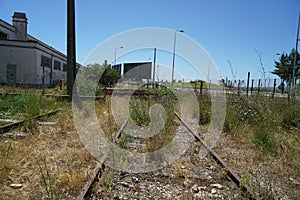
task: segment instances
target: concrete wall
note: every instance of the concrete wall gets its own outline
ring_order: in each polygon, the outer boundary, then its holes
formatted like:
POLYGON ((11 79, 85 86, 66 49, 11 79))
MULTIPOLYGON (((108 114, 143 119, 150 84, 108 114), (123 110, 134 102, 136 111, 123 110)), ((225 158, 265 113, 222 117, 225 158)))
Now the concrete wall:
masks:
POLYGON ((2 20, 0 20, 0 31, 8 35, 8 38, 6 39, 10 40, 14 40, 16 39, 15 34, 15 28, 11 26, 11 25, 7 23, 2 20))
POLYGON ((61 53, 51 49, 43 44, 37 42, 21 41, 14 41, 0 40, 0 83, 8 83, 7 76, 7 65, 16 65, 16 84, 33 85, 38 85, 42 84, 43 71, 43 67, 41 65, 41 59, 42 55, 49 57, 51 61, 50 67, 45 67, 45 84, 50 86, 50 80, 52 80, 52 83, 58 83, 62 79, 66 80, 66 73, 63 69, 63 63, 66 63, 66 57, 61 53), (54 65, 55 59, 61 63, 61 69, 54 69, 54 65))
POLYGON ((34 48, 30 48, 29 46, 34 46, 34 44, 29 44, 31 45, 27 46, 17 44, 21 42, 9 41, 1 41, 0 44, 0 54, 1 58, 0 63, 0 81, 6 83, 7 83, 7 66, 10 65, 16 65, 16 83, 19 84, 34 84, 35 82, 35 64, 36 66, 35 60, 35 56, 36 56, 34 48))
POLYGON ((41 59, 42 55, 49 58, 49 67, 44 67, 44 80, 46 85, 54 84, 58 83, 62 79, 67 80, 67 72, 63 70, 63 66, 67 61, 66 55, 58 51, 52 47, 27 34, 27 21, 26 14, 24 13, 15 12, 13 16, 12 25, 0 19, 0 30, 1 34, 0 45, 0 83, 32 85, 41 85, 43 77, 43 68, 41 65, 41 59), (54 63, 60 63, 60 69, 54 69, 54 63))
POLYGON ((64 62, 65 64, 67 63, 67 59, 65 55, 59 52, 58 52, 54 49, 50 48, 42 43, 38 43, 37 46, 37 61, 36 61, 38 66, 36 72, 39 78, 39 81, 41 81, 42 77, 43 66, 42 68, 41 63, 41 59, 42 55, 47 57, 50 58, 51 62, 51 68, 49 68, 45 67, 45 77, 49 80, 47 83, 51 84, 50 83, 50 79, 52 80, 52 84, 58 83, 61 79, 62 79, 66 80, 67 76, 67 72, 65 71, 63 71, 63 66, 64 62), (60 70, 58 69, 54 69, 54 65, 55 61, 61 62, 60 63, 60 70))

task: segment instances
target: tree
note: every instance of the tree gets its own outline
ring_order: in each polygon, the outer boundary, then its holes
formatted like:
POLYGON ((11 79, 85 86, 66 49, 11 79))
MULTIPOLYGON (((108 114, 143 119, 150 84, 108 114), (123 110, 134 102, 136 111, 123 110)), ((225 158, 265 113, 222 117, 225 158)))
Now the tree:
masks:
MULTIPOLYGON (((289 83, 292 79, 293 70, 294 62, 295 51, 294 48, 288 56, 288 54, 283 52, 280 57, 279 60, 280 61, 275 61, 275 67, 276 69, 272 72, 270 73, 277 75, 286 82, 288 82, 289 83)), ((300 62, 299 55, 300 55, 297 51, 297 62, 295 63, 299 63, 296 66, 295 71, 296 73, 295 72, 296 79, 300 77, 300 71, 299 60, 300 62)))
POLYGON ((117 82, 120 78, 120 76, 117 70, 112 68, 110 65, 109 65, 106 70, 106 74, 105 72, 105 70, 101 77, 100 82, 103 86, 104 85, 111 87, 114 86, 115 82, 116 84, 117 82))
POLYGON ((79 73, 76 79, 77 85, 77 90, 79 94, 84 95, 92 95, 95 91, 95 87, 96 89, 96 94, 100 93, 99 92, 98 90, 102 88, 105 85, 109 87, 113 87, 120 77, 117 71, 114 69, 109 65, 108 66, 105 74, 105 68, 104 64, 100 65, 101 64, 89 64, 89 65, 81 67, 78 73, 79 73), (96 81, 99 80, 98 82, 96 81))

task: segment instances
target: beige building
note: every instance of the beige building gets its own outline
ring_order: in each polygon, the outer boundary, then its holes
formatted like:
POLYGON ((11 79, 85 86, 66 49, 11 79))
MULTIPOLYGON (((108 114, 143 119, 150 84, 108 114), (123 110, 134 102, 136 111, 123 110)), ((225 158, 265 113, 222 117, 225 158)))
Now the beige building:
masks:
POLYGON ((0 19, 0 84, 21 85, 28 85, 37 86, 42 84, 44 73, 44 79, 45 85, 55 85, 62 79, 66 80, 67 76, 66 69, 67 71, 67 59, 66 55, 33 37, 27 33, 27 21, 26 14, 24 13, 15 12, 12 18, 12 25, 0 19))

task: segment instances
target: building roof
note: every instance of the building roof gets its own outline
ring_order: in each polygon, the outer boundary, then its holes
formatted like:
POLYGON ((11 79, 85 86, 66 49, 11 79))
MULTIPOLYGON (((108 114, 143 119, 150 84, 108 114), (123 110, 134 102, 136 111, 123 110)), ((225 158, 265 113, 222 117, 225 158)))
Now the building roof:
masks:
MULTIPOLYGON (((27 40, 25 41, 19 41, 19 40, 16 42, 22 42, 24 43, 29 42, 33 42, 37 43, 46 48, 61 55, 61 56, 65 57, 67 56, 63 53, 41 41, 37 39, 29 34, 27 34, 27 40)), ((1 19, 0 20, 0 26, 1 26, 13 32, 17 31, 16 30, 14 26, 5 21, 1 19)), ((15 12, 14 13, 13 18, 20 18, 27 19, 25 13, 15 12)), ((13 41, 12 39, 11 41, 13 41)))
MULTIPOLYGON (((12 40, 9 41, 15 41, 19 43, 36 43, 60 55, 66 58, 67 56, 67 55, 61 52, 49 45, 41 41, 34 37, 29 34, 27 34, 27 39, 26 41, 12 40)), ((0 26, 1 26, 11 31, 15 32, 16 30, 14 26, 5 21, 1 19, 0 20, 0 26)), ((15 12, 14 11, 13 19, 14 17, 18 18, 22 18, 27 20, 26 15, 25 13, 15 12)), ((76 66, 77 65, 81 66, 82 65, 76 62, 76 66)), ((3 40, 2 42, 4 42, 3 40)))

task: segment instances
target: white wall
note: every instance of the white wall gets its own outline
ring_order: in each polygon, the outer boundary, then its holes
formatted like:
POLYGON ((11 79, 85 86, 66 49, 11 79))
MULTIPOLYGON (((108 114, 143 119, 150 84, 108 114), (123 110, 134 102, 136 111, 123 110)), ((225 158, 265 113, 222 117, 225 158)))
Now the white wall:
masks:
MULTIPOLYGON (((22 84, 37 85, 42 84, 42 79, 43 69, 41 65, 41 55, 45 55, 51 59, 52 56, 52 79, 53 83, 58 81, 62 79, 66 79, 66 72, 63 71, 63 63, 66 63, 66 59, 63 55, 41 45, 35 42, 31 42, 11 41, 0 40, 0 82, 7 82, 6 78, 7 66, 9 64, 15 64, 17 73, 16 80, 16 84, 22 84), (54 70, 54 60, 58 60, 61 64, 61 70, 54 70)), ((50 80, 51 68, 45 67, 45 84, 50 85, 50 80)))
POLYGON ((27 47, 21 45, 17 46, 16 42, 10 41, 1 41, 0 46, 0 58, 1 56, 0 65, 0 81, 2 82, 6 82, 7 70, 7 65, 10 64, 15 64, 16 66, 16 83, 21 84, 31 84, 35 82, 34 76, 35 72, 35 50, 31 48, 25 48, 27 47), (3 43, 4 43, 9 46, 4 46, 3 43))

